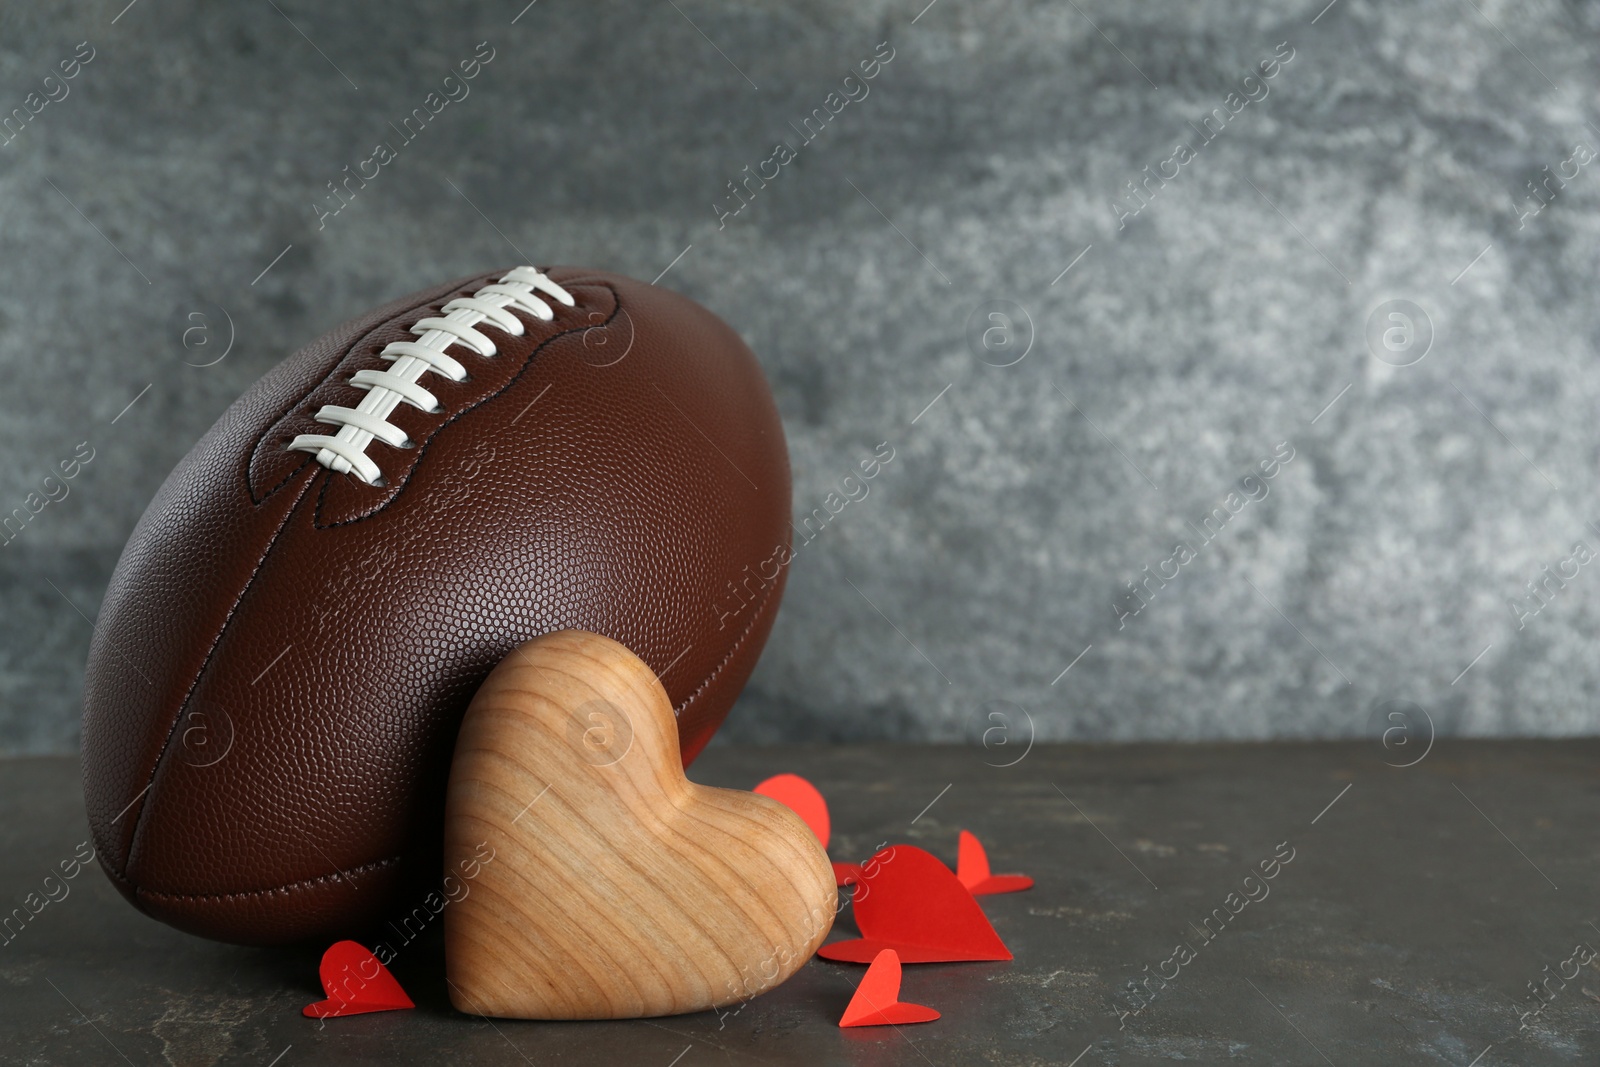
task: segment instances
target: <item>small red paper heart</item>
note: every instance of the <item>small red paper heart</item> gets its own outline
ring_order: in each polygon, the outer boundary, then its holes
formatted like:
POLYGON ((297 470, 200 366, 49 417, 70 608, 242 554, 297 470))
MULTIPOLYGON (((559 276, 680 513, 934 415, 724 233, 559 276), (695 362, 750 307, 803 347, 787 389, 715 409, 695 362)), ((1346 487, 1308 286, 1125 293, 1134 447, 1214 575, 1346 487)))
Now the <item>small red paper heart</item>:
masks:
POLYGON ((794 810, 811 829, 825 850, 828 846, 831 830, 829 811, 825 799, 812 783, 800 776, 789 772, 768 778, 756 786, 753 792, 776 800, 794 810))
POLYGON ((957 878, 974 896, 1017 892, 1031 888, 1035 884, 1032 878, 1018 874, 991 875, 987 853, 978 837, 963 829, 959 836, 957 878))
POLYGON ((849 863, 833 862, 832 867, 837 887, 843 887, 858 884, 863 873, 861 865, 849 863))
POLYGON ((313 1018, 328 1018, 373 1012, 414 1008, 414 1004, 396 980, 368 949, 356 942, 347 940, 334 943, 324 954, 319 968, 321 983, 329 999, 306 1005, 302 1015, 313 1018))
POLYGON ((907 1024, 932 1021, 941 1017, 941 1013, 933 1008, 899 1001, 902 972, 899 957, 893 949, 884 949, 875 956, 838 1024, 842 1028, 848 1027, 907 1024))
POLYGON ((881 851, 865 864, 851 907, 863 938, 824 945, 817 954, 835 961, 870 963, 882 949, 894 949, 904 963, 988 960, 1011 960, 1012 956, 972 896, 947 867, 928 852, 910 845, 895 845, 881 851))

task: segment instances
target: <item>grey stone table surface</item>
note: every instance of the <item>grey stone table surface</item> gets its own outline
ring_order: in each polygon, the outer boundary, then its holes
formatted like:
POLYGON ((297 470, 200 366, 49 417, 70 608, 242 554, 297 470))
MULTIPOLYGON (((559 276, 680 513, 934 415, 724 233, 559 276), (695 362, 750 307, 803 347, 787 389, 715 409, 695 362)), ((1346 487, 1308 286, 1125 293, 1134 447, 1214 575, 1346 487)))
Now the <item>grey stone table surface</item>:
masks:
MULTIPOLYGON (((225 946, 181 935, 140 916, 91 868, 0 945, 0 1062, 7 1065, 384 1063, 705 1065, 1128 1065, 1161 1063, 1510 1065, 1593 1064, 1600 1055, 1600 965, 1584 962, 1600 943, 1597 743, 1440 741, 1430 748, 1339 743, 1247 745, 1035 745, 1031 750, 877 745, 715 748, 694 766, 694 779, 743 788, 782 769, 807 774, 831 800, 835 858, 862 858, 882 841, 915 843, 952 862, 958 830, 969 828, 986 840, 995 869, 1033 874, 1035 889, 982 902, 1015 955, 1013 962, 907 966, 902 995, 944 1012, 934 1024, 843 1032, 835 1025, 863 968, 812 960, 788 983, 733 1012, 614 1023, 491 1022, 455 1013, 446 1002, 440 940, 426 937, 402 951, 392 969, 419 1004, 416 1010, 315 1023, 298 1013, 319 994, 316 949, 266 951, 225 946)), ((37 757, 0 763, 0 906, 19 907, 86 837, 73 760, 37 757)), ((833 937, 851 929, 846 909, 833 937)))

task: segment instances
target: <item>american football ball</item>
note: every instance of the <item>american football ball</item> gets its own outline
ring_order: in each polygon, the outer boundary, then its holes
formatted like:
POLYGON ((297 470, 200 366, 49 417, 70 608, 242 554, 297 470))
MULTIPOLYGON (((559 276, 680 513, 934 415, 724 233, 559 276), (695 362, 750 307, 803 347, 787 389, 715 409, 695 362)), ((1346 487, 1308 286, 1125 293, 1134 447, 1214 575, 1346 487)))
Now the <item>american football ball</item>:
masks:
POLYGON ((515 267, 444 284, 386 305, 335 329, 274 368, 233 404, 171 473, 132 532, 104 597, 87 664, 82 758, 87 809, 100 862, 123 894, 148 915, 195 934, 235 943, 270 944, 345 936, 409 908, 419 887, 439 885, 443 795, 459 721, 478 684, 515 645, 552 630, 587 629, 626 644, 659 674, 674 706, 686 764, 704 747, 745 683, 770 630, 784 583, 790 536, 790 474, 779 415, 755 358, 733 330, 695 302, 655 286, 590 269, 515 267))

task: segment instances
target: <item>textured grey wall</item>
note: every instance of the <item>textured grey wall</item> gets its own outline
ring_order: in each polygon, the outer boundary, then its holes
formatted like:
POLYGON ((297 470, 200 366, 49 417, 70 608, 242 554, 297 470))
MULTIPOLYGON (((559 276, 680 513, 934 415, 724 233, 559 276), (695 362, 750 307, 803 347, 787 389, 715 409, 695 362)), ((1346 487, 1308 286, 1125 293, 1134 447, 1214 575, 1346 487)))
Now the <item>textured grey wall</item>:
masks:
POLYGON ((1395 710, 1453 733, 1572 733, 1599 726, 1597 508, 1600 176, 1594 5, 1453 0, 1434 3, 1031 2, 571 3, 333 5, 100 0, 0 16, 0 110, 39 108, 0 149, 0 513, 25 505, 62 460, 78 473, 1 551, 0 752, 72 749, 89 624, 122 541, 166 471, 242 389, 290 350, 359 310, 445 277, 525 259, 606 266, 680 289, 730 320, 765 362, 787 421, 799 515, 820 507, 829 520, 793 563, 788 601, 759 670, 724 734, 737 738, 1010 737, 1197 738, 1379 734, 1395 710), (493 56, 468 86, 336 216, 326 191, 486 40, 493 56), (884 441, 894 457, 862 493, 842 478, 884 441), (763 166, 772 179, 743 207, 726 183, 763 166), (93 51, 71 80, 44 81, 61 61, 93 51), (865 86, 844 77, 877 52, 881 64, 865 86), (830 119, 807 143, 802 119, 818 108, 830 119), (1216 507, 1227 521, 1210 539, 1197 528, 1216 507))

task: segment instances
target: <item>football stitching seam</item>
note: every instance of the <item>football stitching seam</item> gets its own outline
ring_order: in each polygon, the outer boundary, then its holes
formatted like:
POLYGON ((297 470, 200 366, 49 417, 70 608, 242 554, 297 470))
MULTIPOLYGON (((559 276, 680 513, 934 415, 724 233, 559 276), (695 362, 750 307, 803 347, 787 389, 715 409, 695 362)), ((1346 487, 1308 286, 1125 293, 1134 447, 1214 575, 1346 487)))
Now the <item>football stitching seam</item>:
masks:
POLYGON ((758 607, 747 625, 727 654, 675 711, 678 716, 717 679, 741 649, 774 601, 773 594, 787 582, 785 574, 785 583, 775 583, 766 590, 758 607))
MULTIPOLYGON (((249 479, 248 470, 250 457, 246 457, 246 484, 251 496, 253 506, 260 508, 266 500, 290 482, 299 474, 306 469, 307 464, 316 462, 313 457, 308 457, 298 466, 294 468, 278 483, 270 488, 257 500, 254 495, 254 487, 249 485, 249 479)), ((274 424, 290 412, 285 412, 274 424)))
POLYGON ((294 398, 292 402, 275 416, 267 431, 245 457, 245 483, 252 502, 258 506, 284 486, 305 468, 306 463, 315 462, 315 457, 310 457, 281 481, 257 498, 251 471, 255 460, 264 446, 275 436, 272 431, 304 404, 320 389, 334 381, 342 365, 351 354, 401 315, 410 315, 436 302, 442 297, 461 291, 496 272, 490 272, 459 283, 423 291, 433 296, 407 306, 403 310, 385 318, 357 336, 339 352, 337 359, 327 373, 308 389, 294 398))
POLYGON ((239 608, 255 581, 281 534, 303 501, 311 483, 309 479, 300 495, 290 507, 264 546, 250 575, 235 598, 205 655, 204 660, 192 679, 176 712, 166 738, 148 776, 147 783, 138 800, 138 813, 133 821, 128 840, 127 854, 121 867, 124 877, 132 864, 143 817, 148 808, 156 777, 165 761, 178 728, 198 686, 239 608))
MULTIPOLYGON (((414 313, 452 294, 468 292, 498 274, 505 273, 502 269, 479 274, 460 282, 425 291, 433 294, 431 298, 411 304, 403 311, 382 320, 358 336, 340 351, 337 360, 327 373, 306 391, 295 397, 289 405, 276 414, 269 428, 269 432, 244 459, 246 488, 253 504, 258 507, 302 472, 307 464, 315 461, 312 456, 257 498, 254 481, 250 473, 252 465, 262 446, 271 436, 270 432, 303 405, 320 389, 335 381, 340 368, 349 355, 401 315, 414 313)), ((614 290, 601 276, 580 276, 565 283, 572 286, 595 285, 614 290)))
POLYGON ((444 303, 404 329, 416 339, 390 341, 379 354, 388 368, 361 367, 346 381, 350 387, 367 387, 355 407, 326 402, 313 416, 320 432, 298 434, 287 446, 290 451, 310 451, 323 466, 356 477, 369 485, 382 487, 386 481, 383 469, 367 450, 375 442, 406 450, 414 446, 411 436, 389 418, 406 405, 437 415, 445 410, 420 379, 430 375, 456 382, 471 380, 470 371, 448 352, 459 344, 480 357, 498 356, 500 347, 482 330, 489 327, 517 339, 527 335, 527 318, 548 324, 556 319, 552 305, 574 308, 577 302, 571 293, 534 266, 518 265, 487 285, 444 303), (324 427, 329 424, 339 427, 332 434, 324 427))
MULTIPOLYGON (((611 292, 615 303, 613 311, 602 323, 572 328, 552 335, 529 352, 521 368, 499 389, 463 408, 432 431, 425 442, 420 442, 416 456, 403 480, 391 497, 377 508, 354 518, 323 522, 321 518, 328 488, 333 482, 333 472, 324 480, 319 492, 313 521, 315 529, 326 530, 367 520, 389 508, 406 491, 417 468, 424 460, 426 453, 441 432, 458 420, 478 407, 502 395, 516 385, 527 373, 543 350, 557 341, 577 333, 609 327, 623 307, 621 295, 608 283, 600 282, 598 286, 611 292)), ((564 284, 576 287, 581 282, 569 281, 564 284)))
POLYGON ((400 863, 404 856, 394 856, 352 867, 343 872, 312 877, 265 889, 209 893, 171 893, 142 887, 125 876, 116 875, 117 880, 128 886, 136 894, 142 897, 167 901, 225 900, 295 892, 305 888, 340 880, 343 876, 369 872, 400 863))

